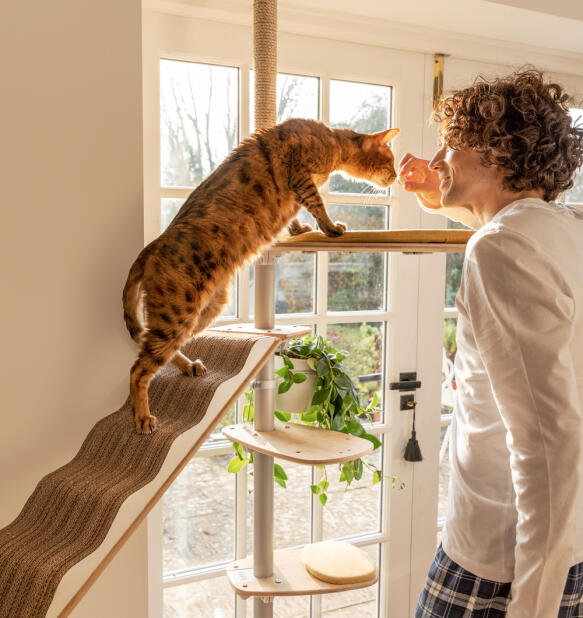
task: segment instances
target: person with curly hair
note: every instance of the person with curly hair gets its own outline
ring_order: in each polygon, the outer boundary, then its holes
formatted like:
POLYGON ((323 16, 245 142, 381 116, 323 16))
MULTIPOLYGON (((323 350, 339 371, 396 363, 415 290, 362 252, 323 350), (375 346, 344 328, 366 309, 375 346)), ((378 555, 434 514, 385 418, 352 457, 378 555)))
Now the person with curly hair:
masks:
POLYGON ((583 616, 583 211, 553 201, 573 185, 573 176, 583 163, 583 126, 573 126, 568 110, 569 98, 556 83, 546 83, 540 71, 526 70, 490 81, 480 77, 475 83, 444 98, 437 109, 441 143, 431 162, 406 154, 400 162, 399 178, 405 190, 415 192, 422 207, 465 223, 477 230, 468 243, 456 304, 458 309, 456 374, 457 398, 451 426, 449 506, 443 536, 416 609, 415 618, 467 618, 471 617, 546 618, 583 616))

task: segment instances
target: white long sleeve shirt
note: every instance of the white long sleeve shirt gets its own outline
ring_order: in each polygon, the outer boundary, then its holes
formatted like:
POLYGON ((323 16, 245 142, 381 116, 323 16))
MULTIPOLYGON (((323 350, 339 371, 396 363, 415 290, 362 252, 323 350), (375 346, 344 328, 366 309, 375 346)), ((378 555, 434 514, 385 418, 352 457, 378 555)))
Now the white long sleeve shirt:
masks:
POLYGON ((492 220, 477 231, 468 243, 461 285, 456 302, 459 310, 455 370, 457 385, 457 403, 451 427, 449 510, 443 536, 443 550, 458 564, 482 578, 512 583, 508 618, 556 618, 569 568, 583 559, 583 211, 528 197, 505 206, 492 220))

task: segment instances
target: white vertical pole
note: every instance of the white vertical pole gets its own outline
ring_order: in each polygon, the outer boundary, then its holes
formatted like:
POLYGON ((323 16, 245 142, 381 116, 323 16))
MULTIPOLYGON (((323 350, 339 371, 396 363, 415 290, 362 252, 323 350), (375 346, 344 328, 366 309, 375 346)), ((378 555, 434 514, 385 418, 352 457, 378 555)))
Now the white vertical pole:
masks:
MULTIPOLYGON (((277 30, 277 0, 254 0, 255 107, 255 129, 263 129, 274 125, 276 121, 277 30)), ((255 452, 254 457, 254 517, 253 560, 255 577, 263 578, 273 576, 273 473, 274 457, 255 452)), ((267 253, 255 263, 255 289, 254 293, 255 327, 263 329, 273 329, 275 320, 275 259, 267 253)), ((258 431, 274 431, 274 364, 271 358, 259 372, 255 385, 254 398, 254 428, 258 431)), ((254 597, 254 618, 273 618, 273 600, 254 597)))

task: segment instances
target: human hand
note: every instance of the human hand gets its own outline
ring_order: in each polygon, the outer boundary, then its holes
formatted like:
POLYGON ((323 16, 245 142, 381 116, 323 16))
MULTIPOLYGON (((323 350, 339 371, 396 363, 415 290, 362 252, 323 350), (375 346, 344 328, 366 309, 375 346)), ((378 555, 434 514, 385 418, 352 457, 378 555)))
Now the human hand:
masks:
POLYGON ((407 153, 400 159, 398 174, 398 182, 402 185, 404 190, 416 193, 418 198, 422 205, 430 209, 437 209, 441 208, 440 200, 441 196, 439 175, 428 167, 429 161, 415 157, 414 155, 407 153))

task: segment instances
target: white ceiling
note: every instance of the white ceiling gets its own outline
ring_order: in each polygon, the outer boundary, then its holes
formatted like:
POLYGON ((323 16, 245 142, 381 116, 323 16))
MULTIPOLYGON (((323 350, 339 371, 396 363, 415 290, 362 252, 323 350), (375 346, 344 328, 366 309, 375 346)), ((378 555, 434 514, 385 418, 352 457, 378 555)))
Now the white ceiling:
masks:
POLYGON ((279 3, 281 7, 303 8, 307 13, 324 10, 332 15, 339 13, 396 22, 463 34, 572 52, 583 54, 583 0, 449 0, 440 2, 435 0, 359 0, 290 0, 279 3))
MULTIPOLYGON (((476 60, 498 57, 496 61, 519 62, 528 61, 546 68, 561 67, 573 73, 583 74, 583 0, 403 0, 278 0, 279 29, 283 31, 428 53, 440 52, 476 60)), ((253 11, 253 0, 142 0, 145 9, 206 19, 250 25, 253 11)))

